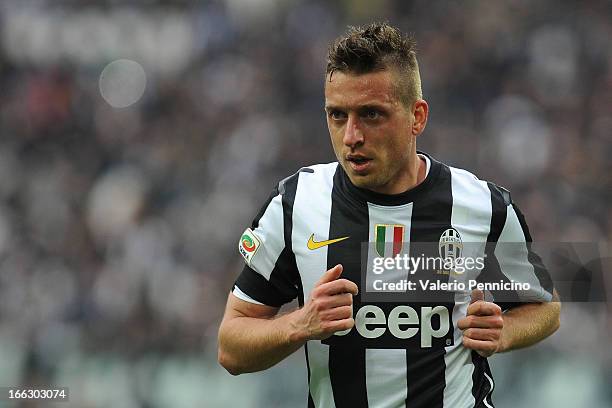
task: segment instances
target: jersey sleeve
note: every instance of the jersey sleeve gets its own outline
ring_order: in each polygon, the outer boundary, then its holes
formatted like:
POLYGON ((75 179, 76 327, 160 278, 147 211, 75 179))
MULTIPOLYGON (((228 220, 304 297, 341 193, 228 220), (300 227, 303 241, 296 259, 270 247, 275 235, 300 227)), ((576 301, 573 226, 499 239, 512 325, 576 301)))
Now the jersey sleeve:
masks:
POLYGON ((553 284, 551 277, 541 258, 532 248, 532 239, 524 216, 516 204, 512 202, 508 191, 496 186, 499 198, 498 213, 498 229, 495 233, 495 242, 490 242, 486 245, 490 248, 487 255, 484 279, 492 283, 500 281, 513 284, 517 289, 492 292, 495 301, 505 310, 524 303, 547 302, 552 300, 553 284))
POLYGON ((285 232, 285 214, 282 195, 277 187, 273 191, 267 201, 253 221, 251 227, 246 229, 240 238, 238 245, 238 250, 246 264, 242 272, 236 281, 232 290, 233 294, 243 300, 253 303, 277 307, 289 302, 296 298, 298 293, 296 277, 297 269, 294 256, 291 249, 290 238, 285 232))

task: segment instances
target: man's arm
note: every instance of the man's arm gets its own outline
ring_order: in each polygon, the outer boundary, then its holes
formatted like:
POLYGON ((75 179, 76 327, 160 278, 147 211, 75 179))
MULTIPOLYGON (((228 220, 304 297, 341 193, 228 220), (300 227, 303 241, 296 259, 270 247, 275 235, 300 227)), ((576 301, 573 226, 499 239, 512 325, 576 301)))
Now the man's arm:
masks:
POLYGON ((224 316, 219 330, 218 343, 218 357, 219 363, 234 375, 266 369, 274 365, 298 349, 304 342, 292 323, 292 313, 276 317, 279 308, 255 304, 239 299, 230 292, 228 299, 224 316))
POLYGON ((484 301, 484 295, 482 291, 473 291, 472 300, 468 308, 466 316, 458 321, 458 327, 464 331, 463 343, 466 348, 476 350, 480 355, 487 357, 497 352, 504 352, 532 345, 551 335, 560 327, 560 300, 555 290, 553 294, 552 302, 532 303, 518 306, 503 313, 498 305, 484 301))
POLYGON ((501 336, 501 342, 499 352, 503 352, 530 346, 544 339, 554 333, 560 326, 560 316, 561 304, 557 293, 553 290, 553 298, 551 302, 537 303, 532 303, 518 306, 509 310, 502 314, 504 324, 501 336))
POLYGON ((276 316, 278 308, 246 302, 230 293, 223 319, 219 330, 218 343, 218 362, 233 375, 264 370, 276 364, 297 350, 309 339, 324 339, 339 331, 353 328, 352 297, 357 294, 357 286, 351 281, 338 278, 342 272, 342 266, 338 265, 326 272, 317 283, 304 307, 284 315, 276 316))

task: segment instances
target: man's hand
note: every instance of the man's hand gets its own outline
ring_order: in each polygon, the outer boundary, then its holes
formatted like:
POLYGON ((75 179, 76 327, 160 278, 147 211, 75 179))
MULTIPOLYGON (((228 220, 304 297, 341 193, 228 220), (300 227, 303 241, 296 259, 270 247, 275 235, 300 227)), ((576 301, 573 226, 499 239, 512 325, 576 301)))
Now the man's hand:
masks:
POLYGON ((311 292, 310 298, 303 308, 297 311, 294 322, 295 328, 306 340, 318 339, 320 340, 328 338, 336 332, 352 328, 354 324, 353 315, 353 296, 358 294, 357 284, 347 279, 339 279, 343 269, 342 265, 337 265, 324 273, 311 292))
POLYGON ((502 311, 500 307, 493 303, 484 301, 484 294, 482 290, 473 290, 471 296, 471 300, 467 310, 467 316, 458 320, 458 326, 463 332, 463 344, 466 348, 474 350, 484 357, 488 357, 502 349, 501 342, 501 338, 504 321, 502 317, 502 311))

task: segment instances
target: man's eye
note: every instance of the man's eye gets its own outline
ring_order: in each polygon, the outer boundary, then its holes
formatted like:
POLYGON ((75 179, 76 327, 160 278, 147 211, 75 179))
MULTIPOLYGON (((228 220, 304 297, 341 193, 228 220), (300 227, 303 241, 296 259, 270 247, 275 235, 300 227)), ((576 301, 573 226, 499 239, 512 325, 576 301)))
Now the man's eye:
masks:
POLYGON ((329 116, 334 120, 340 120, 344 118, 344 112, 334 110, 329 112, 329 116))
POLYGON ((366 117, 371 120, 374 120, 379 118, 380 117, 380 113, 376 110, 372 109, 368 109, 365 113, 366 113, 366 117))

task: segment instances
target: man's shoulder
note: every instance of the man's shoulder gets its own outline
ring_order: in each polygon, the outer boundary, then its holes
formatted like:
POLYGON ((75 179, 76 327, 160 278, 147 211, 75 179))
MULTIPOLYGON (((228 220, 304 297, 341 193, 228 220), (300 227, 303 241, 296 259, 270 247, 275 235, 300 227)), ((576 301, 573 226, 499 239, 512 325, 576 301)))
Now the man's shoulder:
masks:
POLYGON ((503 201, 506 206, 512 203, 510 191, 504 187, 494 182, 482 179, 477 176, 473 173, 465 169, 447 165, 452 176, 452 182, 461 188, 469 191, 480 190, 499 198, 503 201))
POLYGON ((291 175, 281 180, 278 184, 278 192, 284 195, 288 188, 295 189, 299 181, 300 177, 307 176, 310 178, 314 178, 317 183, 332 183, 334 175, 338 166, 338 162, 330 162, 332 163, 316 164, 303 167, 291 175))
POLYGON ((320 176, 325 176, 329 177, 329 175, 333 176, 334 175, 338 165, 338 161, 333 161, 335 162, 315 164, 301 168, 298 172, 306 172, 312 174, 317 174, 320 176))

